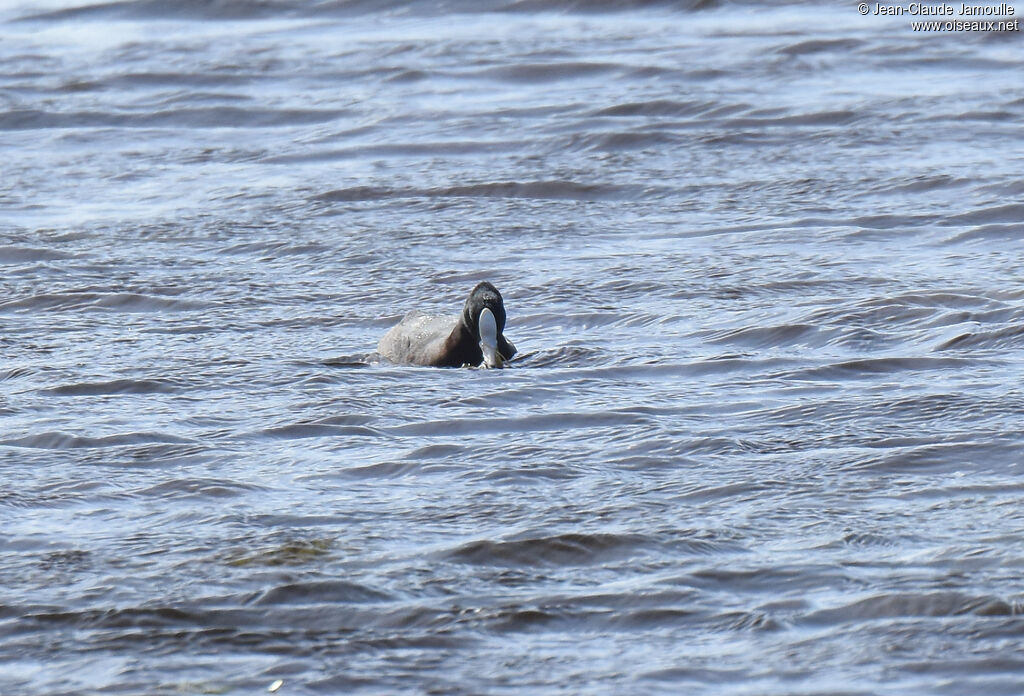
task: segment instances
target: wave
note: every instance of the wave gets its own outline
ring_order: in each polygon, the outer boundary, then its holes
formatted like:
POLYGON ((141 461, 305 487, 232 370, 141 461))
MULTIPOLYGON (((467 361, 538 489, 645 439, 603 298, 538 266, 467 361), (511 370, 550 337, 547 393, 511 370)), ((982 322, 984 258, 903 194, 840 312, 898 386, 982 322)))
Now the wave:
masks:
POLYGON ((628 200, 643 197, 649 189, 643 185, 587 184, 563 180, 517 182, 513 181, 479 183, 481 184, 430 188, 396 188, 372 186, 363 186, 340 189, 316 195, 312 199, 325 202, 360 202, 416 198, 511 198, 594 201, 628 200))
POLYGON ((495 141, 484 140, 480 141, 440 141, 420 143, 399 143, 371 144, 340 149, 314 151, 265 157, 260 161, 273 164, 288 164, 322 162, 367 158, 406 158, 432 156, 442 156, 446 157, 504 153, 520 151, 527 145, 527 141, 495 141))
POLYGON ((787 346, 805 346, 820 347, 828 344, 833 331, 826 331, 816 326, 808 324, 788 324, 779 326, 763 327, 748 327, 711 332, 704 339, 711 343, 731 343, 759 349, 787 346))
POLYGON ((632 555, 651 543, 651 539, 643 535, 629 534, 562 534, 554 536, 538 537, 507 541, 497 541, 483 540, 466 543, 444 554, 445 559, 476 565, 522 566, 551 565, 575 566, 595 564, 632 555))
POLYGON ((29 297, 0 303, 0 314, 12 312, 60 311, 86 309, 117 311, 135 313, 174 311, 188 311, 207 308, 214 306, 210 302, 178 299, 130 292, 108 292, 68 291, 67 292, 43 293, 29 297))
POLYGON ((254 602, 258 606, 279 605, 345 603, 370 603, 392 601, 393 597, 381 591, 355 583, 337 580, 301 582, 277 586, 266 591, 254 602))
POLYGON ((853 50, 866 45, 866 42, 856 39, 813 39, 809 40, 803 40, 778 49, 778 53, 791 56, 799 56, 831 52, 835 51, 846 55, 853 52, 853 50))
POLYGON ((790 372, 778 376, 786 379, 803 380, 842 379, 870 379, 882 374, 939 370, 957 370, 978 367, 979 361, 966 358, 952 358, 921 356, 852 359, 790 372))
POLYGON ((193 444, 192 440, 162 433, 150 432, 136 432, 97 437, 80 436, 58 431, 52 431, 12 439, 0 440, 0 446, 54 450, 65 450, 118 447, 122 446, 157 443, 176 444, 193 444))
POLYGON ((1017 223, 999 223, 980 225, 959 233, 947 239, 946 243, 951 244, 980 241, 985 242, 1019 243, 1024 237, 1024 230, 1019 222, 1017 223))
POLYGON ((253 484, 224 479, 202 478, 177 478, 137 491, 132 494, 141 497, 170 498, 192 497, 197 498, 223 498, 240 496, 252 491, 262 491, 263 487, 253 484))
POLYGON ((490 417, 426 421, 382 428, 384 432, 395 435, 428 437, 433 436, 455 436, 473 434, 517 432, 537 432, 549 430, 566 431, 570 430, 609 427, 622 427, 650 422, 648 418, 640 414, 607 412, 581 413, 569 412, 506 418, 490 417))
POLYGON ((111 381, 91 383, 87 382, 77 383, 48 388, 39 390, 38 393, 43 394, 65 396, 83 396, 121 394, 135 394, 174 393, 180 391, 182 383, 178 381, 169 379, 153 379, 147 380, 125 379, 119 379, 111 381))
POLYGON ((298 423, 268 428, 260 431, 260 435, 277 439, 299 439, 319 437, 350 437, 354 436, 371 437, 379 437, 382 433, 372 428, 359 425, 335 425, 322 423, 298 423))
POLYGON ((965 224, 982 225, 998 223, 1016 223, 1020 231, 1020 225, 1024 219, 1024 204, 1018 203, 1010 203, 981 208, 965 213, 948 216, 942 224, 952 226, 965 224))
POLYGON ((0 264, 21 264, 34 262, 64 260, 78 258, 79 254, 68 253, 49 248, 14 246, 0 246, 0 264))
MULTIPOLYGON (((19 22, 57 22, 83 20, 137 19, 215 20, 224 21, 255 20, 273 18, 321 18, 327 16, 351 16, 400 13, 404 15, 429 16, 456 14, 557 12, 587 14, 624 12, 648 8, 658 8, 681 12, 693 12, 722 5, 722 0, 485 0, 481 2, 470 0, 451 0, 440 4, 423 0, 413 2, 357 0, 183 0, 172 3, 155 0, 124 0, 98 3, 46 12, 33 13, 21 16, 19 22)), ((748 0, 745 4, 755 4, 760 0, 748 0)))
POLYGON ((870 621, 884 619, 929 617, 936 618, 960 616, 966 614, 994 617, 1007 617, 1019 614, 1024 608, 993 595, 970 595, 956 592, 906 593, 893 593, 879 594, 836 607, 816 611, 804 617, 800 623, 815 625, 870 621))
POLYGON ((978 349, 983 350, 995 350, 1018 349, 1024 346, 1024 325, 1020 324, 988 330, 981 330, 963 333, 944 341, 934 349, 939 351, 978 349))
POLYGON ((919 445, 899 447, 890 442, 881 455, 868 458, 858 463, 854 468, 888 473, 941 472, 962 472, 981 468, 989 475, 1002 471, 1013 471, 1019 459, 1019 448, 1012 441, 994 439, 965 442, 930 442, 919 445))
POLYGON ((120 113, 96 111, 62 112, 49 112, 36 109, 29 109, 0 112, 0 130, 21 130, 119 128, 259 128, 285 127, 322 123, 336 120, 349 112, 343 110, 243 108, 224 106, 201 108, 185 108, 143 113, 120 113))

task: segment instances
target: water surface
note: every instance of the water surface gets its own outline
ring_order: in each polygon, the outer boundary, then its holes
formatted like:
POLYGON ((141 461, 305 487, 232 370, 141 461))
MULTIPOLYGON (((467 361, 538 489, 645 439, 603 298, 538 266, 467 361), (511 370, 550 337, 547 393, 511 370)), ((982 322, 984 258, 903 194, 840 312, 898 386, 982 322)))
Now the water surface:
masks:
POLYGON ((547 3, 155 2, 53 3, 0 5, 0 468, 0 666, 6 694, 260 693, 282 679, 281 693, 608 694, 1019 694, 1024 677, 1022 459, 1024 288, 1019 260, 1024 221, 1024 54, 1019 33, 914 34, 906 18, 861 17, 852 3, 547 3), (452 314, 481 279, 502 289, 519 355, 506 371, 391 366, 373 354, 378 338, 410 308, 452 314))

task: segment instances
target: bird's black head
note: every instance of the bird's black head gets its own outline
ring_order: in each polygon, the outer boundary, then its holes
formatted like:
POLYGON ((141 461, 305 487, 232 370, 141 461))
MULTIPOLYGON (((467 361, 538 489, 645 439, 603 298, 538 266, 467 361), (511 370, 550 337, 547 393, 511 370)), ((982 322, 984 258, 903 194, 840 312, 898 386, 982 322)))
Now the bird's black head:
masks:
POLYGON ((498 336, 502 335, 506 321, 506 314, 501 293, 490 283, 485 281, 477 284, 470 294, 465 304, 462 316, 462 322, 471 332, 475 340, 480 340, 479 321, 480 314, 483 309, 488 309, 493 313, 497 327, 498 336))

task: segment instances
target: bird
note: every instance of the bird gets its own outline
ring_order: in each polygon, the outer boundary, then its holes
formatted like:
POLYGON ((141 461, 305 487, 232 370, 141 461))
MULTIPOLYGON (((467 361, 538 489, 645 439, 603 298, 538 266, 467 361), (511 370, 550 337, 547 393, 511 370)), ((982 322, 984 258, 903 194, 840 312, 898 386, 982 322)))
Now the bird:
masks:
POLYGON ((502 335, 507 320, 502 296, 494 285, 485 281, 477 284, 470 293, 459 317, 429 315, 416 310, 411 311, 378 342, 378 353, 393 363, 440 367, 481 366, 492 368, 501 367, 516 354, 516 347, 502 335))

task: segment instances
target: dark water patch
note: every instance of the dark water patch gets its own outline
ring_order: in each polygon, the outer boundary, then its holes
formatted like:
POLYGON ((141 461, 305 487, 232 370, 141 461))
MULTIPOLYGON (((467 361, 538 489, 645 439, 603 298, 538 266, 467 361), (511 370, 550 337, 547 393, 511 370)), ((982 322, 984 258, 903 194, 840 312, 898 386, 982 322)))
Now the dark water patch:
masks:
POLYGON ((228 498, 240 496, 252 491, 263 490, 262 487, 225 479, 201 478, 192 479, 175 479, 163 482, 148 488, 133 493, 142 497, 165 498, 189 497, 202 498, 228 498))
MULTIPOLYGON (((413 158, 428 157, 447 158, 457 156, 469 157, 479 155, 493 155, 521 150, 528 144, 524 141, 505 140, 501 141, 440 141, 428 143, 396 143, 372 144, 340 149, 324 150, 262 157, 261 162, 277 164, 311 163, 361 159, 370 157, 375 158, 413 158)), ((339 192, 339 197, 346 195, 339 192)))
POLYGON ((543 386, 530 384, 528 387, 520 388, 509 387, 504 385, 496 391, 483 394, 475 394, 459 398, 457 403, 478 407, 501 407, 508 408, 514 405, 527 406, 558 398, 563 392, 556 386, 543 386))
POLYGON ((61 572, 79 571, 90 568, 94 563, 93 554, 87 550, 79 549, 67 549, 48 553, 39 562, 40 568, 46 571, 61 572))
POLYGON ((299 2, 260 0, 227 0, 212 2, 205 0, 184 0, 171 4, 155 0, 116 0, 112 2, 97 3, 22 16, 18 21, 27 22, 60 22, 88 20, 92 21, 126 19, 166 19, 250 20, 291 14, 306 3, 299 2))
POLYGON ((23 130, 121 128, 130 129, 153 128, 182 129, 213 128, 259 128, 290 127, 329 122, 346 115, 346 110, 280 109, 241 108, 230 106, 183 108, 141 114, 88 111, 78 112, 47 112, 39 110, 25 110, 0 112, 0 130, 23 130))
POLYGON ((99 310, 133 313, 180 311, 188 311, 213 307, 216 303, 180 299, 126 292, 107 293, 80 291, 66 291, 54 293, 44 293, 25 298, 0 303, 0 313, 31 313, 40 311, 99 310))
POLYGON ((940 223, 947 226, 962 225, 987 225, 1001 223, 1015 223, 1019 225, 1024 225, 1024 204, 1007 203, 978 209, 973 211, 947 217, 940 223))
POLYGON ((608 357, 607 352, 599 348, 579 346, 563 346, 561 347, 525 352, 515 357, 519 367, 528 368, 563 367, 561 368, 592 366, 606 362, 608 357))
MULTIPOLYGON (((568 467, 559 465, 553 466, 540 466, 533 464, 527 468, 503 469, 493 469, 482 472, 474 471, 467 474, 468 478, 485 480, 499 484, 546 484, 578 478, 579 474, 568 467)), ((511 457, 517 460, 521 457, 524 459, 529 455, 514 451, 509 453, 511 457)))
POLYGON ((714 147, 721 146, 737 146, 748 147, 752 149, 758 149, 769 146, 783 146, 788 139, 782 136, 778 136, 762 131, 740 130, 736 127, 726 129, 715 129, 711 132, 698 136, 698 140, 701 144, 714 147))
POLYGON ((990 394, 982 398, 953 392, 923 392, 909 396, 895 392, 887 397, 875 396, 869 399, 856 399, 819 398, 797 405, 787 405, 780 408, 757 409, 752 415, 761 421, 786 424, 803 423, 817 423, 828 424, 833 428, 844 422, 876 423, 885 421, 886 417, 898 417, 911 431, 901 436, 885 437, 873 437, 860 443, 862 446, 892 449, 924 445, 935 442, 934 429, 939 428, 953 432, 962 430, 964 424, 979 423, 1005 412, 1024 406, 1019 396, 1011 396, 1004 394, 990 394))
POLYGON ((848 221, 835 220, 831 224, 841 224, 873 230, 889 230, 914 229, 931 226, 942 220, 937 216, 920 214, 916 215, 900 214, 875 214, 856 217, 848 221))
MULTIPOLYGON (((669 683, 677 687, 689 684, 702 687, 710 684, 719 685, 743 682, 751 678, 748 670, 736 668, 732 669, 691 667, 675 667, 650 671, 639 675, 641 680, 662 683, 669 683)), ((830 696, 866 696, 871 692, 830 692, 830 696)))
POLYGON ((811 324, 823 323, 841 326, 845 330, 866 327, 884 329, 907 323, 915 323, 934 315, 934 309, 930 307, 923 307, 885 297, 863 300, 850 307, 845 306, 822 308, 814 311, 806 318, 811 324))
POLYGON ((384 479, 399 478, 415 474, 421 470, 421 465, 413 461, 387 461, 366 465, 348 467, 336 473, 333 477, 359 479, 384 479))
MULTIPOLYGON (((938 485, 931 487, 911 490, 898 494, 898 498, 912 500, 917 498, 943 501, 947 503, 957 498, 970 498, 986 501, 993 505, 1013 506, 1024 489, 1024 485, 1001 483, 993 485, 938 485)), ((942 558, 951 558, 957 561, 967 557, 991 559, 998 555, 998 547, 991 544, 1004 539, 986 540, 984 546, 964 552, 953 548, 942 558)), ((1002 440, 1007 440, 1005 435, 1002 440)))
POLYGON ((938 351, 957 350, 997 350, 1018 349, 1024 345, 1024 322, 1013 326, 985 331, 966 332, 944 341, 934 348, 938 351))
MULTIPOLYGON (((678 495, 674 499, 678 502, 697 503, 704 503, 728 499, 751 500, 766 494, 771 491, 787 488, 778 482, 764 481, 762 482, 753 482, 731 483, 719 485, 699 486, 694 489, 678 495)), ((713 548, 716 544, 710 544, 709 548, 713 548)), ((706 449, 702 445, 699 449, 706 449)))
POLYGON ((360 425, 338 425, 319 422, 311 423, 297 423, 269 428, 260 431, 260 436, 278 439, 296 439, 330 437, 380 437, 383 433, 376 429, 360 425))
POLYGON ((851 360, 784 373, 778 376, 785 379, 807 380, 834 379, 870 379, 882 374, 896 374, 914 372, 945 370, 969 370, 986 363, 975 359, 928 357, 887 357, 851 360))
POLYGON ((106 382, 81 383, 71 384, 39 390, 40 394, 63 396, 91 396, 95 395, 175 393, 181 390, 183 384, 180 380, 164 379, 118 379, 106 382))
POLYGON ((909 180, 903 179, 889 180, 873 188, 871 192, 895 195, 901 195, 911 193, 924 193, 954 188, 968 187, 973 186, 975 182, 966 178, 941 174, 939 175, 923 175, 914 177, 909 180))
POLYGON ((908 542, 917 541, 914 539, 909 539, 905 537, 878 534, 876 533, 860 533, 852 532, 843 536, 841 540, 835 544, 828 545, 822 548, 840 548, 849 546, 867 548, 898 548, 908 542))
POLYGON ((254 603, 258 606, 291 605, 346 604, 361 604, 393 601, 393 597, 383 592, 360 584, 337 580, 328 580, 324 581, 311 581, 278 586, 264 592, 254 603))
POLYGON ((657 297, 669 290, 672 286, 664 282, 641 277, 644 269, 629 267, 608 269, 607 273, 608 277, 595 283, 593 290, 602 293, 609 293, 620 298, 631 298, 636 297, 645 298, 651 296, 657 297))
POLYGON ((430 2, 371 2, 367 0, 339 0, 323 3, 312 3, 299 0, 224 0, 217 2, 206 0, 185 0, 169 5, 159 0, 117 0, 108 2, 24 15, 17 22, 54 22, 120 20, 177 20, 250 21, 263 19, 344 17, 355 18, 366 15, 386 17, 398 13, 405 15, 429 17, 437 15, 440 8, 446 14, 473 14, 494 12, 531 14, 539 12, 560 12, 588 14, 628 12, 646 8, 663 8, 681 11, 693 11, 716 6, 716 0, 556 0, 552 1, 528 0, 494 0, 487 2, 473 2, 469 0, 456 0, 445 3, 443 9, 430 2))
POLYGON ((753 632, 776 631, 785 627, 783 623, 776 620, 767 613, 760 611, 739 611, 725 613, 711 617, 711 630, 738 632, 753 632))
POLYGON ((555 315, 540 317, 532 316, 523 318, 523 323, 535 323, 540 326, 555 326, 575 332, 610 326, 629 318, 619 311, 597 310, 595 311, 569 311, 555 315))
POLYGON ((202 101, 231 102, 242 102, 251 100, 246 95, 228 92, 208 94, 194 91, 206 87, 220 87, 241 86, 268 80, 268 75, 261 73, 236 71, 178 72, 149 71, 145 72, 127 72, 110 76, 87 84, 90 89, 118 89, 144 87, 187 87, 191 91, 185 95, 179 95, 157 102, 161 104, 172 104, 184 102, 192 104, 202 101))
POLYGON ((967 614, 989 617, 1013 616, 1021 612, 1022 607, 998 597, 988 595, 974 596, 953 592, 934 592, 930 593, 884 593, 869 597, 838 607, 816 611, 804 617, 802 623, 814 625, 888 620, 902 618, 948 618, 967 614))
POLYGON ((26 621, 40 625, 69 625, 84 629, 111 628, 153 628, 170 627, 202 623, 201 613, 170 607, 154 607, 152 608, 131 608, 104 610, 73 611, 57 609, 31 612, 24 615, 26 621))
POLYGON ((324 359, 320 364, 326 367, 337 368, 361 368, 368 367, 376 363, 373 354, 355 354, 353 355, 346 355, 329 358, 324 359))
POLYGON ((652 540, 641 535, 599 534, 564 534, 552 536, 527 538, 500 542, 484 540, 467 543, 445 554, 447 560, 483 566, 570 566, 591 565, 625 559, 641 553, 652 544, 652 540))
POLYGON ((97 649, 138 652, 142 645, 147 652, 181 651, 183 645, 197 644, 209 648, 243 647, 283 655, 301 656, 307 641, 333 645, 333 654, 350 655, 377 647, 368 644, 380 639, 398 646, 426 641, 439 647, 449 645, 442 637, 430 642, 430 636, 386 638, 390 628, 432 628, 454 623, 450 611, 417 606, 391 609, 381 604, 395 601, 393 596, 356 583, 329 580, 282 584, 258 594, 208 598, 195 602, 102 610, 76 611, 58 607, 20 614, 27 629, 70 627, 85 631, 97 649))
POLYGON ((259 242, 245 242, 229 246, 220 253, 227 255, 233 255, 257 258, 263 261, 273 261, 290 256, 320 256, 337 251, 334 247, 319 243, 298 243, 286 241, 263 241, 259 242))
MULTIPOLYGON (((361 320, 353 321, 350 317, 338 316, 325 316, 321 314, 303 315, 286 318, 276 317, 255 322, 257 326, 280 330, 282 329, 323 331, 331 327, 350 326, 354 324, 362 324, 361 320)), ((328 383, 332 378, 325 374, 308 376, 307 380, 321 380, 328 383)), ((313 304, 315 299, 312 295, 309 299, 309 304, 313 304)), ((301 298, 298 302, 302 302, 301 298)))
POLYGON ((980 183, 976 184, 976 189, 979 193, 986 194, 994 198, 1000 198, 1005 200, 1024 195, 1024 179, 1013 178, 1008 180, 1004 179, 994 182, 982 184, 980 183))
POLYGON ((712 343, 733 343, 753 348, 763 348, 790 346, 806 346, 819 347, 829 343, 829 333, 822 331, 819 327, 807 324, 789 324, 780 326, 766 327, 746 327, 712 332, 703 339, 712 343))
POLYGON ((15 380, 26 378, 36 374, 37 370, 33 368, 21 366, 0 370, 0 382, 15 380))
POLYGON ((938 307, 955 309, 990 306, 993 301, 988 297, 964 291, 963 292, 936 290, 929 292, 903 293, 894 295, 889 299, 871 300, 867 304, 882 307, 890 306, 907 305, 927 307, 938 307))
POLYGON ((223 325, 180 323, 169 324, 154 326, 143 326, 136 329, 139 334, 146 334, 176 336, 196 336, 206 334, 215 334, 226 333, 232 329, 223 325))
POLYGON ((856 39, 816 39, 802 41, 777 49, 778 53, 793 56, 800 56, 813 54, 834 52, 846 54, 865 45, 863 41, 856 39))
POLYGON ((183 464, 205 460, 213 457, 213 449, 209 443, 194 442, 185 444, 169 443, 144 444, 125 449, 118 453, 118 459, 112 461, 123 464, 144 466, 148 464, 173 462, 183 464))
POLYGON ((640 9, 670 9, 678 11, 694 11, 712 9, 719 5, 719 0, 554 0, 550 2, 543 0, 503 0, 500 6, 506 12, 533 12, 557 11, 587 14, 628 12, 640 9))
POLYGON ((1024 239, 1024 222, 1009 224, 988 224, 975 227, 959 233, 944 241, 949 244, 977 241, 992 242, 1019 242, 1024 239))
POLYGON ((619 414, 600 412, 587 413, 573 412, 530 415, 513 418, 492 417, 427 421, 383 428, 384 433, 406 437, 414 436, 423 437, 456 436, 490 433, 515 432, 539 432, 549 430, 567 431, 571 430, 610 427, 620 428, 648 423, 648 418, 639 414, 626 416, 619 414))
POLYGON ((560 628, 572 623, 574 617, 567 616, 567 612, 559 608, 541 608, 526 607, 522 608, 505 608, 488 617, 488 629, 498 634, 522 632, 537 630, 550 630, 556 626, 560 628))
POLYGON ((14 246, 0 246, 0 264, 21 264, 45 261, 53 261, 77 258, 78 254, 71 253, 49 248, 14 246))
POLYGON ((630 102, 602 108, 592 113, 596 116, 620 117, 683 116, 691 116, 708 112, 721 107, 718 101, 700 100, 690 100, 682 101, 659 99, 647 101, 630 102))
POLYGON ((192 440, 155 432, 136 432, 98 437, 79 436, 59 431, 53 431, 0 441, 0 446, 51 450, 98 449, 154 443, 175 444, 191 444, 192 440))
POLYGON ((798 595, 823 588, 844 589, 859 585, 855 577, 841 568, 822 564, 800 568, 767 567, 747 568, 718 567, 699 570, 688 575, 664 580, 664 584, 675 586, 680 585, 701 590, 722 590, 735 593, 774 594, 777 589, 786 588, 785 595, 798 595))
POLYGON ((500 634, 512 632, 545 631, 574 632, 585 626, 609 631, 624 632, 659 630, 688 627, 693 628, 705 623, 706 613, 699 610, 669 607, 635 609, 615 605, 613 612, 606 609, 586 609, 571 601, 568 605, 561 603, 536 607, 515 607, 505 608, 488 618, 488 629, 500 634))
POLYGON ((751 374, 766 374, 776 377, 779 369, 790 369, 805 362, 786 358, 770 358, 764 359, 726 355, 687 362, 675 362, 668 359, 655 359, 638 363, 593 367, 574 367, 571 373, 581 379, 620 380, 624 381, 674 378, 685 379, 738 373, 751 374))
MULTIPOLYGON (((265 74, 233 72, 229 73, 191 73, 155 72, 128 72, 92 80, 82 80, 76 79, 62 84, 56 91, 73 93, 92 92, 114 92, 126 89, 179 87, 190 91, 186 94, 178 94, 154 101, 152 105, 166 106, 184 104, 193 106, 205 102, 219 105, 243 103, 250 101, 249 97, 239 94, 227 92, 199 92, 203 88, 244 86, 272 79, 265 74)), ((164 109, 158 110, 153 112, 166 113, 164 109)))
POLYGON ((988 111, 971 111, 962 113, 957 116, 957 121, 971 121, 994 122, 1011 121, 1019 118, 1019 114, 1007 111, 999 110, 992 110, 988 111))
POLYGON ((514 65, 486 68, 471 74, 478 77, 496 79, 509 82, 527 82, 531 83, 559 81, 564 80, 575 80, 600 76, 622 69, 621 63, 599 63, 566 61, 553 63, 518 63, 514 65))
POLYGON ((639 130, 635 131, 617 131, 594 133, 576 134, 565 139, 564 144, 559 145, 559 149, 612 153, 639 150, 648 150, 671 147, 679 143, 681 139, 678 135, 663 131, 639 130))
POLYGON ((729 129, 756 127, 761 128, 780 128, 814 126, 848 126, 866 117, 862 114, 848 110, 812 112, 803 114, 756 117, 752 116, 726 119, 722 126, 729 129))
POLYGON ((617 611, 606 622, 611 629, 630 631, 642 631, 676 629, 684 629, 717 632, 729 632, 766 631, 779 629, 781 625, 762 612, 726 612, 715 614, 704 608, 665 607, 652 609, 625 609, 617 611))
POLYGON ((361 202, 416 198, 513 198, 592 201, 627 200, 639 198, 647 191, 647 187, 632 185, 586 184, 562 180, 547 181, 499 182, 425 189, 399 189, 365 186, 336 190, 314 196, 314 200, 326 202, 361 202))
POLYGON ((428 460, 448 460, 461 457, 466 453, 466 447, 459 445, 437 444, 422 446, 407 454, 404 458, 411 461, 428 460))
POLYGON ((934 340, 935 330, 970 322, 1005 322, 1013 319, 1013 314, 994 298, 963 292, 934 291, 926 293, 912 293, 862 300, 851 307, 843 306, 818 310, 803 318, 808 324, 828 326, 827 344, 846 346, 864 351, 871 349, 892 349, 899 345, 929 343, 934 340))
POLYGON ((0 494, 0 502, 4 507, 24 511, 71 509, 79 508, 83 503, 117 505, 128 498, 128 494, 104 492, 110 489, 104 485, 98 484, 94 486, 53 486, 44 490, 28 491, 16 491, 0 494))
MULTIPOLYGON (((354 413, 345 413, 326 417, 315 420, 315 424, 336 425, 367 425, 377 420, 376 416, 354 413)), ((356 404, 359 406, 364 404, 356 404)))
MULTIPOLYGON (((772 280, 750 285, 748 291, 758 296, 766 296, 783 298, 795 295, 803 296, 822 295, 841 295, 849 293, 855 289, 862 292, 866 289, 883 289, 891 283, 890 279, 879 277, 861 276, 857 277, 829 278, 825 277, 800 279, 792 278, 772 280)), ((827 318, 827 314, 816 313, 809 315, 819 319, 827 318)), ((679 292, 673 296, 682 296, 679 292)))
POLYGON ((932 443, 906 447, 891 447, 883 454, 864 459, 855 465, 856 469, 898 473, 957 471, 963 472, 980 470, 992 473, 1015 471, 1020 465, 1018 448, 1010 441, 1003 441, 994 438, 969 442, 932 443))
POLYGON ((400 69, 386 79, 389 82, 403 83, 416 82, 430 78, 430 73, 422 70, 410 69, 400 69))

